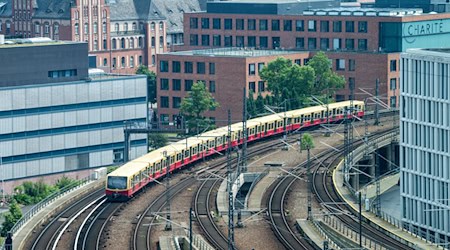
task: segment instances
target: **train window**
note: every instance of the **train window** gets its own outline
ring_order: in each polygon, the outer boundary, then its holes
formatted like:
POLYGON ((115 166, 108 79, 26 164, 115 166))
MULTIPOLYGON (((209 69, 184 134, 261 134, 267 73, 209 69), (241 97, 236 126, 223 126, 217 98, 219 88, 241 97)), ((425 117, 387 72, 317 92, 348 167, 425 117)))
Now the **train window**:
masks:
POLYGON ((110 189, 126 189, 127 187, 127 179, 126 177, 110 176, 108 178, 107 184, 107 188, 110 189))
POLYGON ((189 150, 185 150, 184 153, 184 158, 188 158, 189 156, 189 152, 190 154, 189 150))
POLYGON ((175 161, 175 156, 171 156, 170 159, 170 164, 173 164, 175 161))
POLYGON ((320 116, 321 118, 326 117, 324 115, 324 111, 321 111, 320 116))

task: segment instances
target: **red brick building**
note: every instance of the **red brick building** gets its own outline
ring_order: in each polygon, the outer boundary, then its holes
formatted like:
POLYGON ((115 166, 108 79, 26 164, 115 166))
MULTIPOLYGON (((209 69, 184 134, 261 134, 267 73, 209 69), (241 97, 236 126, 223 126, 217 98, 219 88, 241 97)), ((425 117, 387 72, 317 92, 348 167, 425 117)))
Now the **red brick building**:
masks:
MULTIPOLYGON (((450 13, 427 14, 417 9, 397 9, 333 8, 318 8, 314 10, 305 10, 298 6, 296 14, 290 10, 295 9, 293 1, 287 1, 275 4, 270 4, 263 2, 242 3, 242 1, 227 1, 225 2, 209 2, 207 6, 207 12, 197 13, 186 13, 184 27, 185 44, 184 49, 193 50, 207 48, 230 47, 252 47, 260 49, 277 49, 307 51, 324 51, 332 61, 334 70, 346 77, 347 83, 355 83, 355 99, 363 99, 368 96, 364 91, 375 94, 375 85, 376 79, 380 80, 380 96, 389 106, 398 106, 399 82, 399 57, 401 52, 413 47, 444 47, 450 39, 450 13)), ((346 89, 336 93, 336 100, 348 99, 350 92, 347 84, 346 89)))
POLYGON ((161 121, 174 121, 175 116, 179 114, 181 101, 191 89, 192 84, 198 81, 203 81, 208 89, 220 106, 213 111, 208 111, 205 116, 217 121, 218 126, 226 124, 227 116, 227 110, 231 109, 233 120, 240 120, 242 116, 243 102, 243 89, 246 88, 248 94, 251 90, 256 95, 260 93, 263 95, 267 94, 265 82, 261 81, 259 74, 259 69, 270 62, 281 56, 303 65, 306 59, 310 57, 309 52, 273 50, 259 50, 235 48, 223 48, 219 49, 212 49, 189 51, 183 51, 160 54, 158 56, 158 69, 157 74, 158 78, 157 97, 159 117, 161 121))

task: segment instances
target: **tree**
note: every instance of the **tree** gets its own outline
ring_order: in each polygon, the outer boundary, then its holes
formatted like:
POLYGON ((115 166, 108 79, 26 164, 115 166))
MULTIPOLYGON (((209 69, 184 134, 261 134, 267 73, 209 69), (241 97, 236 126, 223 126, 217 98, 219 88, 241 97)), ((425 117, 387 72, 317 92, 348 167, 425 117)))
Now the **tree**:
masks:
POLYGON ((336 89, 343 88, 345 85, 345 79, 343 76, 339 75, 332 71, 331 67, 333 66, 331 62, 324 52, 319 52, 310 60, 307 65, 313 68, 316 76, 314 87, 312 93, 313 94, 321 95, 326 94, 328 97, 334 93, 336 89))
POLYGON ((199 130, 199 127, 203 126, 209 123, 209 120, 204 118, 203 113, 209 110, 211 110, 219 106, 210 93, 208 92, 204 83, 199 81, 192 85, 192 89, 185 98, 181 101, 181 112, 184 116, 187 122, 189 128, 195 127, 198 134, 199 130))
POLYGON ((149 70, 147 66, 143 65, 140 65, 136 71, 136 74, 140 74, 148 76, 147 77, 147 86, 148 90, 147 91, 148 101, 152 103, 156 102, 157 89, 156 80, 156 73, 152 71, 149 70))
POLYGON ((8 232, 13 227, 16 222, 22 218, 22 212, 19 206, 16 201, 13 198, 10 204, 9 211, 4 216, 4 221, 2 224, 1 235, 2 237, 6 237, 8 232))
POLYGON ((260 75, 261 79, 268 82, 268 89, 272 95, 274 104, 278 106, 284 100, 291 100, 290 106, 297 107, 302 103, 305 96, 309 95, 313 88, 314 82, 316 78, 315 73, 313 68, 308 66, 301 66, 292 63, 290 59, 280 57, 271 62, 261 70, 260 75))
POLYGON ((315 147, 312 135, 308 133, 304 133, 302 136, 301 141, 301 148, 302 150, 306 150, 313 149, 315 147))
POLYGON ((247 103, 247 114, 251 116, 255 116, 257 112, 256 110, 256 106, 255 101, 253 96, 254 94, 251 90, 249 94, 249 95, 246 101, 247 103))
POLYGON ((307 188, 308 192, 308 196, 307 213, 308 217, 307 215, 308 220, 312 220, 312 204, 311 206, 312 200, 312 175, 311 170, 310 153, 310 149, 314 148, 314 146, 313 137, 308 133, 304 133, 301 139, 301 145, 300 145, 302 150, 306 149, 307 151, 307 168, 308 184, 307 188))
POLYGON ((166 135, 162 134, 150 134, 148 138, 149 147, 156 149, 167 145, 168 143, 168 139, 166 135))
POLYGON ((76 180, 68 178, 67 176, 64 176, 62 177, 56 181, 55 185, 59 190, 60 188, 60 190, 65 188, 66 187, 73 185, 76 181, 76 180))

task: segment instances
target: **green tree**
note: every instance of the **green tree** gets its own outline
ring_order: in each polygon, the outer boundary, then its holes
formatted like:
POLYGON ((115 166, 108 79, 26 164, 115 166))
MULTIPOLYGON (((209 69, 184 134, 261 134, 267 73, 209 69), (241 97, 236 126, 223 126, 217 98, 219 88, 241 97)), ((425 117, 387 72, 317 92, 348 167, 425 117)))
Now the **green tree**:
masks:
POLYGON ((142 74, 147 76, 147 89, 148 93, 147 94, 149 102, 153 103, 156 102, 157 89, 156 80, 156 73, 152 71, 149 70, 147 66, 143 65, 140 65, 136 71, 136 74, 142 74))
POLYGON ((22 218, 22 212, 19 206, 16 201, 12 199, 9 209, 9 213, 8 211, 4 216, 4 221, 2 224, 1 235, 2 237, 6 237, 8 230, 9 232, 16 222, 22 218))
POLYGON ((162 134, 149 134, 148 140, 149 146, 150 147, 154 149, 155 149, 166 146, 168 143, 168 138, 166 135, 162 134))
POLYGON ((301 148, 302 150, 306 150, 313 149, 315 147, 312 135, 308 133, 304 133, 302 136, 301 141, 301 148))
MULTIPOLYGON (((262 80, 267 81, 268 85, 268 90, 270 91, 273 98, 272 103, 278 106, 284 100, 290 100, 289 104, 290 108, 297 107, 303 103, 305 96, 309 96, 312 90, 316 76, 313 68, 309 66, 301 66, 292 63, 290 59, 280 57, 271 62, 261 70, 260 75, 262 80)), ((266 100, 269 105, 270 101, 266 100)))
POLYGON ((255 94, 252 92, 250 92, 248 97, 246 101, 247 103, 247 114, 251 116, 255 116, 257 112, 256 111, 256 106, 255 101, 253 95, 255 94))
POLYGON ((262 112, 263 112, 264 108, 264 98, 260 95, 262 94, 258 94, 257 98, 255 102, 255 106, 256 114, 262 112))
POLYGON ((307 65, 313 68, 315 73, 316 77, 312 94, 317 95, 325 95, 329 96, 334 94, 335 90, 345 87, 345 79, 343 76, 339 75, 331 70, 332 64, 331 62, 324 52, 319 52, 310 60, 307 65))
POLYGON ((65 188, 66 187, 73 185, 76 181, 76 180, 68 178, 67 176, 64 176, 62 177, 56 181, 55 185, 59 190, 60 188, 60 190, 65 188))
POLYGON ((15 188, 15 193, 14 198, 18 203, 26 205, 38 203, 40 201, 44 199, 52 193, 56 191, 57 191, 57 187, 50 186, 46 184, 41 181, 35 183, 31 182, 25 182, 21 185, 15 188))
POLYGON ((203 113, 209 110, 215 109, 219 105, 214 99, 210 93, 208 92, 204 83, 199 81, 192 85, 192 89, 185 98, 181 101, 181 112, 184 116, 187 122, 189 128, 196 128, 196 132, 199 133, 199 128, 208 124, 209 124, 209 120, 204 117, 203 113))

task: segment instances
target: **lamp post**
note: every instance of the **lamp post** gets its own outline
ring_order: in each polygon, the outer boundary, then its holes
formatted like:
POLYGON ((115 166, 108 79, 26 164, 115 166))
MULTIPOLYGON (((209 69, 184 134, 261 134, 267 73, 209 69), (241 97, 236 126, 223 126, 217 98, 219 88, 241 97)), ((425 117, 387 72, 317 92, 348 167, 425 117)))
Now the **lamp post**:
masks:
POLYGON ((167 217, 166 223, 165 230, 168 231, 172 230, 171 220, 170 209, 170 158, 167 153, 167 151, 163 151, 163 156, 165 160, 166 168, 166 183, 165 181, 166 187, 166 219, 167 217))

